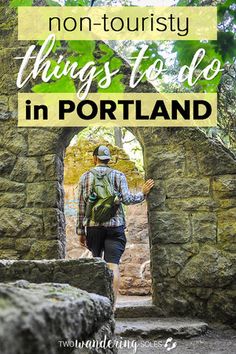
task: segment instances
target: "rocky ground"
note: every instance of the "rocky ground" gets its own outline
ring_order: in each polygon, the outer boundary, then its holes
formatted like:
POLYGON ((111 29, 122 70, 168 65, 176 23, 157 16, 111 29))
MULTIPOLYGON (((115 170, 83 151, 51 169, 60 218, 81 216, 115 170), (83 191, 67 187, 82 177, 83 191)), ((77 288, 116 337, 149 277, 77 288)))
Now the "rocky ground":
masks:
POLYGON ((160 354, 169 352, 175 354, 225 354, 236 353, 236 331, 229 328, 219 327, 214 326, 203 335, 199 336, 188 339, 172 338, 172 341, 169 342, 167 347, 165 347, 165 343, 168 338, 145 339, 131 337, 127 338, 123 338, 119 337, 119 340, 123 341, 124 346, 126 342, 126 346, 130 345, 130 348, 119 349, 118 354, 129 354, 133 353, 142 354, 160 354))
MULTIPOLYGON (((116 341, 118 350, 118 354, 163 354, 167 353, 178 354, 228 354, 236 352, 236 331, 228 327, 212 325, 204 335, 188 338, 180 338, 164 336, 150 339, 151 338, 143 338, 135 336, 129 337, 116 336, 116 341)), ((91 352, 85 349, 81 350, 76 349, 72 354, 94 354, 97 352, 91 352)))
POLYGON ((154 311, 150 297, 139 297, 119 296, 116 311, 116 328, 117 342, 120 346, 118 354, 131 354, 135 353, 140 354, 160 354, 169 352, 175 354, 223 354, 236 353, 236 331, 228 326, 218 325, 205 322, 197 319, 175 318, 164 318, 154 311))

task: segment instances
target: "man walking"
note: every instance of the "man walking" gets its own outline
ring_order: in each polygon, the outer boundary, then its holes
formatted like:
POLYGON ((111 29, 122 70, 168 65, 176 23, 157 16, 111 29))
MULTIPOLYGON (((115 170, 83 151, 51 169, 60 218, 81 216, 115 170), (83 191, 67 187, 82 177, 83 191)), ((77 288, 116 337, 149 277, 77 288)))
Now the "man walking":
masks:
POLYGON ((126 241, 125 230, 125 219, 122 204, 126 205, 139 203, 143 201, 154 185, 154 181, 150 179, 145 182, 142 188, 142 192, 133 194, 129 191, 125 175, 120 171, 111 169, 108 165, 111 158, 109 148, 105 146, 101 145, 94 150, 93 155, 95 167, 82 175, 79 184, 79 190, 78 195, 79 201, 77 223, 76 231, 79 236, 79 240, 81 245, 88 248, 92 253, 94 257, 102 257, 102 253, 108 266, 113 272, 113 281, 114 297, 116 302, 119 285, 120 274, 119 273, 119 265, 120 259, 125 249, 126 241))

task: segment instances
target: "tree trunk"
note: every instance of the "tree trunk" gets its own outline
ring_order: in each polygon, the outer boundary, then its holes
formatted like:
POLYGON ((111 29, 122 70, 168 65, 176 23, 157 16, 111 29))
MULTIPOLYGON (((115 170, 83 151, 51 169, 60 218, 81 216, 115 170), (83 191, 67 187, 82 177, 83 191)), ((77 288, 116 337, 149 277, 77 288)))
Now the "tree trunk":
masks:
POLYGON ((122 132, 120 127, 114 127, 114 131, 115 145, 119 147, 119 148, 123 148, 122 136, 122 132))

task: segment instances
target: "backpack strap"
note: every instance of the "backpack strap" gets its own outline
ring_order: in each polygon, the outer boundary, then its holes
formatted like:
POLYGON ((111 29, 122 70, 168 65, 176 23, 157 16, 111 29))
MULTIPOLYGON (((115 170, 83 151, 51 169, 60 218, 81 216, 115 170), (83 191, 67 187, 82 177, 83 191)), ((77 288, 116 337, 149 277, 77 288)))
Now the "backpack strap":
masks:
MULTIPOLYGON (((92 190, 93 190, 95 185, 96 179, 97 178, 101 176, 99 172, 99 171, 96 170, 96 168, 92 168, 91 170, 90 168, 90 172, 93 174, 94 178, 92 184, 92 190)), ((110 183, 111 185, 111 179, 109 177, 110 173, 114 170, 111 168, 109 166, 107 171, 104 171, 104 173, 102 177, 103 177, 107 176, 110 183)), ((114 190, 114 187, 113 188, 114 190)))
MULTIPOLYGON (((91 169, 90 168, 90 172, 94 175, 96 176, 100 175, 100 172, 97 171, 95 167, 91 169)), ((107 175, 108 175, 114 170, 112 168, 108 167, 106 168, 109 170, 105 171, 104 172, 104 176, 107 175)))

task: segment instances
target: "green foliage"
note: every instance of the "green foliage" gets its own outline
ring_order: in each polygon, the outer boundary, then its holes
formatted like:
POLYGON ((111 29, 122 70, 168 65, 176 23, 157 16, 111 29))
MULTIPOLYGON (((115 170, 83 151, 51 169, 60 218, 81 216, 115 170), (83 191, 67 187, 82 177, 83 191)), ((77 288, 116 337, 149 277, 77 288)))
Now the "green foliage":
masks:
POLYGON ((78 64, 78 69, 81 68, 89 62, 95 60, 93 53, 94 53, 95 47, 95 41, 68 41, 68 48, 67 52, 70 53, 74 52, 78 55, 75 56, 74 54, 67 58, 72 63, 77 62, 78 64))
MULTIPOLYGON (((48 71, 48 76, 51 75, 56 66, 58 65, 56 61, 51 59, 50 61, 51 63, 50 67, 48 71)), ((61 70, 57 73, 60 74, 60 72, 62 72, 65 66, 65 64, 63 61, 60 66, 61 70)), ((57 81, 58 79, 56 77, 52 76, 51 80, 53 81, 57 81)))
POLYGON ((233 16, 234 20, 236 17, 235 10, 234 10, 231 8, 234 4, 235 6, 235 0, 227 0, 223 3, 218 5, 217 7, 218 21, 220 22, 224 20, 226 13, 227 13, 232 16, 233 16))
MULTIPOLYGON (((122 65, 123 64, 121 59, 117 58, 115 52, 107 45, 103 43, 100 43, 99 46, 101 57, 96 61, 101 64, 98 68, 98 69, 102 69, 105 62, 109 62, 110 63, 110 67, 111 71, 119 69, 122 65)), ((125 86, 122 82, 122 80, 124 76, 123 74, 119 74, 115 76, 112 79, 111 85, 106 89, 100 88, 98 88, 98 92, 103 93, 120 93, 124 92, 125 88, 125 86)), ((96 77, 97 82, 98 82, 104 77, 103 72, 96 77)))
MULTIPOLYGON (((58 40, 56 40, 53 47, 52 52, 53 53, 54 53, 59 49, 61 48, 61 42, 58 40)), ((43 42, 45 41, 41 40, 37 42, 37 45, 41 46, 45 43, 43 42)), ((49 48, 50 44, 49 43, 47 47, 45 47, 45 51, 43 52, 47 52, 47 51, 49 48)))
MULTIPOLYGON (((224 75, 220 74, 213 80, 207 82, 203 80, 200 81, 197 89, 201 91, 214 92, 218 91, 218 126, 215 128, 205 129, 206 133, 210 136, 219 140, 230 148, 235 149, 236 145, 235 104, 235 76, 233 68, 235 64, 236 56, 236 36, 235 32, 236 24, 236 7, 235 0, 227 0, 217 5, 218 23, 218 37, 217 41, 209 41, 204 44, 192 41, 175 43, 174 50, 176 51, 179 64, 186 64, 186 62, 196 50, 198 45, 205 48, 208 56, 202 63, 203 67, 207 60, 211 61, 214 57, 220 59, 225 70, 224 75)), ((178 6, 184 6, 204 5, 203 1, 188 0, 182 0, 178 2, 178 6)), ((211 5, 209 1, 208 5, 211 5)))
MULTIPOLYGON (((235 26, 234 28, 231 24, 236 22, 235 0, 226 0, 225 2, 217 5, 218 20, 218 24, 219 28, 218 37, 217 41, 209 41, 204 45, 212 58, 216 57, 217 58, 221 57, 222 65, 226 62, 233 62, 236 56, 235 26)), ((180 41, 174 46, 177 50, 178 58, 181 62, 181 55, 184 56, 185 51, 187 55, 196 51, 198 41, 187 41, 188 46, 187 47, 185 41, 180 41)), ((185 6, 202 5, 202 1, 192 1, 180 0, 177 5, 185 6)))
POLYGON ((89 0, 66 0, 65 5, 66 6, 87 6, 89 2, 87 1, 89 0))
POLYGON ((63 78, 56 80, 58 81, 47 83, 43 83, 36 85, 32 88, 32 91, 36 93, 75 93, 76 91, 75 85, 73 80, 71 78, 65 77, 61 77, 63 78))
POLYGON ((125 88, 125 86, 122 82, 123 74, 119 74, 115 76, 114 76, 112 80, 111 85, 107 88, 106 89, 102 88, 98 88, 98 90, 97 91, 101 93, 120 93, 124 92, 125 88))
MULTIPOLYGON (((203 42, 193 41, 178 41, 174 43, 173 52, 176 52, 179 65, 189 65, 193 56, 199 48, 204 48, 206 52, 205 58, 201 62, 197 68, 201 70, 205 67, 215 58, 220 60, 222 68, 227 63, 233 63, 236 57, 236 49, 235 28, 230 24, 236 20, 236 13, 232 6, 236 3, 232 0, 227 0, 222 4, 217 5, 219 28, 218 37, 217 41, 207 41, 203 42)), ((216 92, 218 88, 222 74, 222 71, 211 81, 201 80, 198 83, 198 90, 206 92, 216 92)), ((176 6, 202 6, 202 1, 180 0, 176 6)), ((187 83, 183 84, 188 87, 187 83)))
MULTIPOLYGON (((199 64, 197 68, 198 70, 202 70, 214 59, 218 59, 222 64, 223 60, 222 57, 216 47, 216 42, 212 41, 205 43, 200 43, 197 41, 177 41, 174 43, 173 50, 175 52, 177 52, 178 61, 181 66, 186 65, 190 65, 192 59, 197 50, 201 48, 205 49, 206 53, 204 57, 199 64)), ((198 90, 202 91, 211 92, 216 92, 219 84, 222 73, 219 73, 214 79, 209 81, 203 80, 198 81, 198 90)), ((189 87, 188 83, 185 81, 185 87, 189 87)))
MULTIPOLYGON (((189 87, 185 82, 182 86, 178 84, 176 79, 180 66, 185 65, 190 65, 192 58, 198 49, 203 48, 206 50, 206 55, 199 65, 196 71, 196 76, 202 70, 215 58, 219 59, 223 66, 234 62, 236 58, 236 40, 235 29, 236 21, 235 0, 227 0, 217 4, 218 20, 218 37, 217 41, 177 41, 173 43, 172 52, 176 54, 177 59, 172 65, 167 73, 169 80, 160 82, 165 91, 172 92, 190 91, 205 92, 216 92, 219 88, 222 73, 220 73, 212 80, 209 81, 201 79, 195 87, 189 87)), ((99 50, 94 57, 95 45, 95 41, 67 41, 67 47, 64 42, 57 41, 53 49, 53 53, 58 53, 66 48, 67 52, 66 59, 73 63, 78 63, 78 69, 84 66, 87 62, 92 61, 96 62, 97 70, 101 70, 105 62, 109 62, 112 71, 120 68, 123 63, 114 50, 104 43, 99 43, 99 50)), ((120 55, 124 52, 135 57, 138 55, 142 44, 146 43, 150 46, 145 54, 150 58, 142 60, 140 67, 140 73, 144 72, 146 69, 158 59, 163 60, 159 46, 160 42, 139 42, 133 52, 133 42, 127 42, 120 50, 120 55), (127 43, 132 50, 127 47, 127 43)), ((75 84, 71 78, 67 77, 63 77, 59 80, 54 78, 48 83, 42 83, 33 87, 32 92, 76 92, 75 84)), ((217 133, 225 141, 232 141, 232 137, 234 133, 229 133, 230 129, 235 132, 235 125, 230 120, 228 112, 223 104, 220 115, 224 116, 220 123, 220 129, 221 133, 217 133)), ((109 88, 103 89, 99 88, 97 92, 124 92, 125 88, 123 81, 124 77, 121 73, 112 78, 112 83, 109 88)), ((196 0, 179 0, 176 6, 197 6, 212 5, 210 1, 196 0)), ((66 0, 65 6, 88 6, 91 2, 88 0, 66 0)), ((10 7, 25 6, 32 6, 33 0, 10 0, 10 7)), ((61 6, 53 0, 46 0, 47 5, 52 6, 61 6)), ((52 65, 49 74, 57 64, 56 59, 51 61, 52 65)), ((103 72, 94 79, 98 82, 104 77, 103 72)), ((113 2, 108 0, 106 5, 112 6, 113 2)), ((61 62, 61 70, 63 70, 65 63, 61 62)), ((42 45, 43 41, 39 41, 38 44, 42 45)), ((166 74, 160 76, 162 79, 166 74)), ((232 102, 230 101, 229 105, 232 106, 232 102)))
POLYGON ((45 0, 45 1, 48 6, 53 6, 51 7, 55 6, 53 7, 58 6, 56 7, 60 6, 60 4, 52 0, 45 0))
POLYGON ((80 54, 82 54, 86 56, 88 52, 93 52, 95 48, 95 41, 68 41, 68 47, 72 50, 80 54))
POLYGON ((177 6, 201 6, 202 1, 200 0, 193 0, 195 1, 187 0, 180 0, 177 4, 177 6))
MULTIPOLYGON (((146 53, 145 51, 145 56, 149 57, 147 59, 143 59, 141 63, 139 68, 141 73, 145 72, 148 68, 150 66, 158 59, 163 60, 163 58, 161 54, 160 54, 158 50, 159 42, 151 42, 148 47, 146 53)), ((138 55, 141 49, 142 45, 141 43, 140 45, 138 45, 134 52, 132 54, 132 58, 135 59, 138 55)), ((142 81, 147 81, 146 77, 144 77, 142 81)), ((162 76, 160 73, 159 78, 163 77, 162 76)))
POLYGON ((98 60, 99 63, 104 63, 110 60, 115 54, 113 50, 107 45, 103 43, 100 43, 99 46, 99 48, 101 52, 102 56, 98 60))
POLYGON ((116 57, 113 57, 110 61, 110 66, 111 70, 115 70, 118 69, 123 65, 122 60, 116 57))
POLYGON ((28 6, 32 6, 33 2, 33 0, 11 0, 10 3, 10 7, 28 6))
POLYGON ((208 43, 200 43, 197 41, 185 40, 187 41, 176 41, 173 46, 173 52, 177 52, 179 64, 182 66, 183 65, 190 65, 192 59, 197 50, 201 48, 205 49, 206 53, 205 57, 202 60, 198 67, 201 70, 205 68, 213 58, 216 58, 220 60, 223 58, 218 54, 217 54, 214 48, 211 43, 207 42, 208 43))

